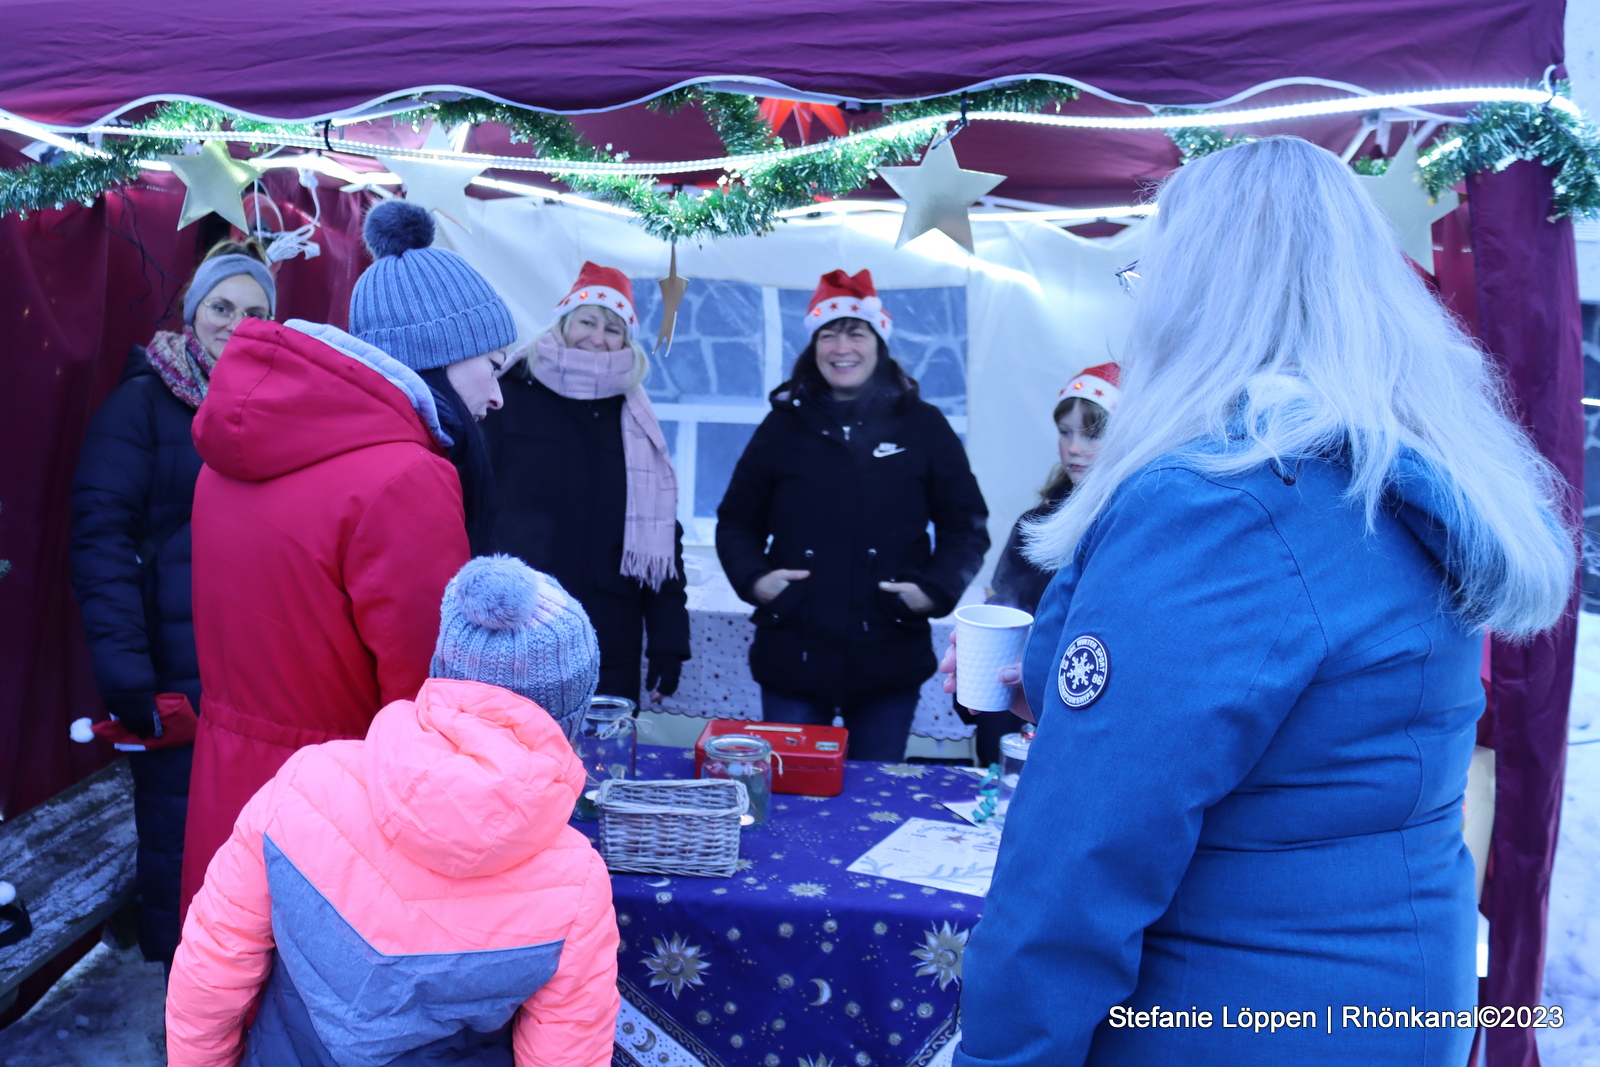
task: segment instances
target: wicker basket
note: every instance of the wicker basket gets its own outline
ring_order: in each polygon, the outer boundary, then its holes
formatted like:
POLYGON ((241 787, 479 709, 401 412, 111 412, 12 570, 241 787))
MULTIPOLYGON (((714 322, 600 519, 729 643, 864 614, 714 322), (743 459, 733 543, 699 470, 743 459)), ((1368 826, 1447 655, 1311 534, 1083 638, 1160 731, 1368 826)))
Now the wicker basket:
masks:
POLYGON ((612 872, 651 873, 703 877, 730 877, 734 874, 739 853, 741 818, 749 809, 748 795, 743 783, 721 779, 687 780, 637 780, 609 779, 601 783, 595 803, 600 813, 600 852, 612 872))

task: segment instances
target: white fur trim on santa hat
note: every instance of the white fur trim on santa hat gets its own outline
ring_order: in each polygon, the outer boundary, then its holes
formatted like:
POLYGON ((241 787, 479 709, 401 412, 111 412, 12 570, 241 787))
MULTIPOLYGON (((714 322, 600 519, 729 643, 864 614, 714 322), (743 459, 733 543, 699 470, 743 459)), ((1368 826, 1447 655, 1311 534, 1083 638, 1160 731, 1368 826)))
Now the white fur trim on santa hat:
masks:
POLYGON ((889 338, 892 330, 892 318, 884 309, 880 297, 835 296, 821 300, 811 307, 807 314, 806 322, 812 334, 828 323, 843 318, 858 318, 869 323, 886 342, 889 338))
POLYGON ((633 334, 637 326, 637 315, 633 304, 621 291, 605 286, 592 285, 576 289, 556 304, 556 319, 560 318, 580 306, 596 306, 605 308, 619 315, 625 321, 629 335, 633 334))
POLYGON ((1120 397, 1120 389, 1108 381, 1095 375, 1087 374, 1080 374, 1058 393, 1058 402, 1070 396, 1078 396, 1088 400, 1102 407, 1110 414, 1116 411, 1120 397))

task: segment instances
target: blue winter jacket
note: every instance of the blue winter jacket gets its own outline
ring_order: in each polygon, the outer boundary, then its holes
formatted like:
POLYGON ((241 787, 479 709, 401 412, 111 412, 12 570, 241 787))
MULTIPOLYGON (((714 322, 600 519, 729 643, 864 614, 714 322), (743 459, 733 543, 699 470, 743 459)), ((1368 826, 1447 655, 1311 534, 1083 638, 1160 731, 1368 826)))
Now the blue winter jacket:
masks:
POLYGON ((1315 458, 1221 478, 1169 456, 1124 483, 1045 595, 1024 661, 1024 687, 1041 724, 1008 818, 992 888, 964 959, 963 1038, 956 1065, 1186 1067, 1332 1063, 1460 1067, 1473 1035, 1465 1013, 1476 1004, 1473 864, 1462 838, 1462 798, 1483 696, 1478 674, 1480 636, 1452 610, 1450 566, 1462 521, 1427 474, 1411 465, 1368 531, 1362 510, 1343 501, 1349 473, 1339 462, 1315 458))

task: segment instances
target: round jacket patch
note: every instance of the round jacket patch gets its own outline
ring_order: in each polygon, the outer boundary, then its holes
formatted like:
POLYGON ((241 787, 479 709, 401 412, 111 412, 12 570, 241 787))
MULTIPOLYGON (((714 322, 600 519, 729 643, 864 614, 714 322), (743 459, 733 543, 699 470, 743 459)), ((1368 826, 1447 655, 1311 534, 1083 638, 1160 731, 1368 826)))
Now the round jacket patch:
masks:
POLYGON ((1109 659, 1105 646, 1094 636, 1085 634, 1073 639, 1063 654, 1058 671, 1058 691, 1063 702, 1070 708, 1079 709, 1093 703, 1104 691, 1109 675, 1109 659))

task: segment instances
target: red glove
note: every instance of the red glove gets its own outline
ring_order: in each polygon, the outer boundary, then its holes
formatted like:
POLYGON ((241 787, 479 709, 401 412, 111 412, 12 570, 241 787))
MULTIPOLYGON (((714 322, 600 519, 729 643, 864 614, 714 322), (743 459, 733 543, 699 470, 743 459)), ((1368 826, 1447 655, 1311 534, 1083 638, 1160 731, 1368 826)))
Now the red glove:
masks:
POLYGON ((127 750, 152 750, 177 747, 194 743, 199 720, 186 695, 179 693, 162 693, 154 696, 162 728, 160 736, 140 738, 115 719, 94 723, 91 728, 95 735, 127 750))

